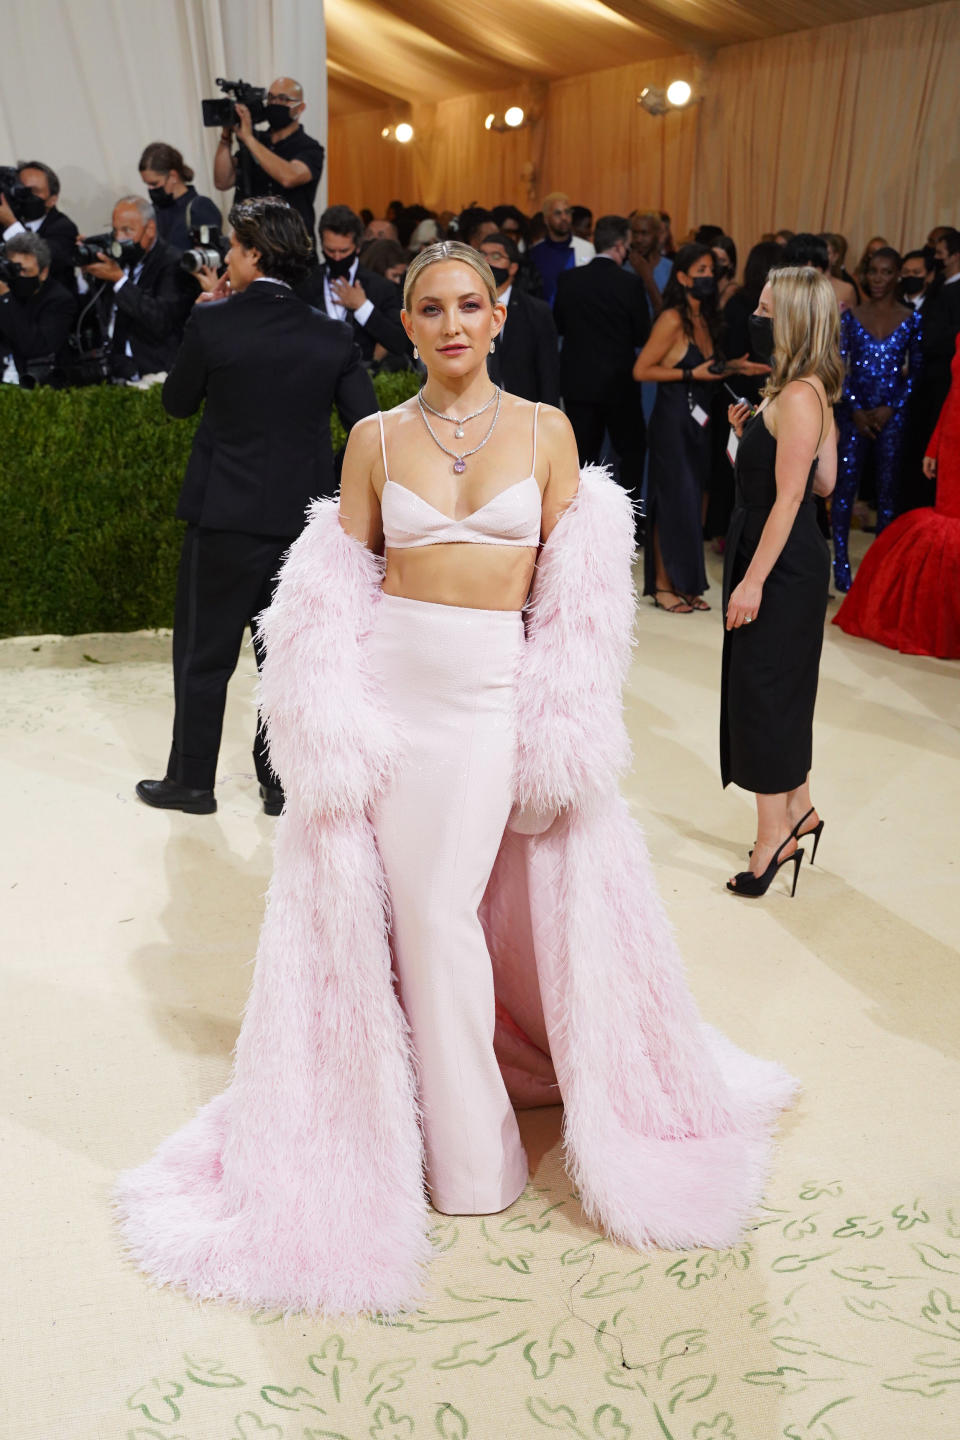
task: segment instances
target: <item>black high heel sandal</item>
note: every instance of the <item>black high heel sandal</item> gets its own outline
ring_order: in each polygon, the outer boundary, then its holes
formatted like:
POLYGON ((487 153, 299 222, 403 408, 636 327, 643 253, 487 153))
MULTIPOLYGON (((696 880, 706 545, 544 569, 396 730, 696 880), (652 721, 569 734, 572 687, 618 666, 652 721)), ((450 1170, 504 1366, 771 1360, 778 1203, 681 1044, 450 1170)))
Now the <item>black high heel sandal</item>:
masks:
MULTIPOLYGON (((800 820, 791 832, 791 836, 799 840, 811 836, 815 837, 810 861, 811 865, 815 863, 815 858, 821 835, 823 831, 825 822, 822 818, 813 829, 802 836, 799 834, 800 828, 815 811, 813 806, 800 820)), ((751 849, 748 856, 752 857, 753 849, 751 849)))
POLYGON ((757 898, 765 894, 780 868, 790 863, 794 863, 794 872, 791 894, 791 898, 795 897, 800 867, 805 852, 799 848, 782 860, 778 859, 782 850, 794 837, 792 831, 775 853, 767 869, 759 877, 748 870, 738 873, 733 880, 727 882, 726 889, 732 893, 750 898, 757 898))
POLYGON ((814 806, 801 818, 790 834, 798 839, 814 836, 813 848, 810 861, 811 865, 815 863, 815 858, 821 835, 823 831, 825 822, 821 819, 811 831, 806 832, 802 838, 799 833, 800 828, 815 811, 814 806))

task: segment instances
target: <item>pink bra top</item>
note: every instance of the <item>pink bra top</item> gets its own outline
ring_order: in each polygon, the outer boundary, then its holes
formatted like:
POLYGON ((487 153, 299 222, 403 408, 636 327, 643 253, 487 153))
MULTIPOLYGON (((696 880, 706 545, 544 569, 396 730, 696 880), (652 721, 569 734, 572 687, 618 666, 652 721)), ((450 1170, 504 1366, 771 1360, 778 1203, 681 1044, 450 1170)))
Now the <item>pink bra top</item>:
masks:
POLYGON ((508 546, 538 547, 540 540, 542 510, 540 489, 535 477, 538 406, 535 411, 533 445, 533 467, 528 476, 494 495, 486 504, 462 519, 453 519, 437 509, 411 489, 391 481, 388 476, 382 411, 378 412, 383 462, 386 479, 381 499, 382 521, 386 546, 391 549, 410 548, 443 543, 480 543, 508 546))

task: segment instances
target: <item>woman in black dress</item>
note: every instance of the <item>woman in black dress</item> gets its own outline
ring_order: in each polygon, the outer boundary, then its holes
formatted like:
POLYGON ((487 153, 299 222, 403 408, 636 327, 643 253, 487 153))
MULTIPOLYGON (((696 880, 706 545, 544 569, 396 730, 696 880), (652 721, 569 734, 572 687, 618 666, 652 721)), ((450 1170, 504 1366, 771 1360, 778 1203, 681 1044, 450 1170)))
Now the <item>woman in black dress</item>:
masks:
POLYGON ((793 889, 803 854, 797 844, 805 834, 814 834, 813 860, 823 825, 810 799, 812 728, 830 573, 829 549, 817 525, 814 496, 831 494, 836 478, 836 435, 831 408, 841 395, 843 368, 839 352, 839 311, 830 279, 811 267, 774 270, 763 290, 751 327, 754 353, 770 356, 772 368, 761 409, 751 417, 746 406, 730 406, 729 419, 740 437, 736 461, 736 504, 727 537, 724 572, 725 625, 721 703, 721 767, 723 784, 734 783, 756 794, 758 829, 749 867, 728 881, 728 890, 747 896, 763 895, 781 865, 794 863, 793 889))
POLYGON ((634 380, 657 382, 657 394, 647 433, 648 476, 643 594, 652 596, 657 606, 674 614, 710 609, 702 597, 707 587, 703 551, 701 512, 702 496, 710 468, 709 414, 713 389, 721 376, 711 373, 717 328, 717 289, 712 251, 707 246, 692 244, 681 247, 664 294, 664 306, 634 367, 634 380))
POLYGON ((712 395, 719 380, 745 362, 714 366, 718 319, 714 253, 709 247, 690 243, 679 250, 663 299, 664 307, 634 365, 633 379, 639 382, 657 381, 657 395, 647 432, 648 476, 643 594, 652 596, 657 607, 674 614, 710 610, 702 595, 707 587, 703 548, 702 498, 711 467, 710 414, 712 395))

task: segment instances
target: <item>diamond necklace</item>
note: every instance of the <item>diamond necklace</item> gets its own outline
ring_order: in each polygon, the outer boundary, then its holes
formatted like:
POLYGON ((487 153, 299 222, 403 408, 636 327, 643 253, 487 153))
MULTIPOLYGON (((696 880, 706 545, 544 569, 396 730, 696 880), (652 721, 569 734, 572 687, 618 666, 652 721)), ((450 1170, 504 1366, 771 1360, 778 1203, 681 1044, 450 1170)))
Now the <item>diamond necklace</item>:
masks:
POLYGON ((483 448, 491 436, 499 418, 502 395, 502 391, 497 386, 495 395, 496 403, 495 413, 485 436, 477 446, 460 454, 447 448, 439 439, 429 422, 426 412, 425 403, 422 398, 422 392, 418 392, 417 398, 421 416, 428 432, 438 447, 446 454, 454 459, 453 472, 459 475, 463 473, 466 467, 465 462, 466 458, 476 453, 483 448))
POLYGON ((469 421, 480 416, 493 404, 499 389, 495 387, 493 392, 484 406, 471 414, 461 418, 449 416, 437 410, 422 398, 422 389, 420 393, 422 405, 433 415, 437 418, 453 424, 457 427, 454 432, 454 436, 459 439, 464 437, 464 424, 469 421))

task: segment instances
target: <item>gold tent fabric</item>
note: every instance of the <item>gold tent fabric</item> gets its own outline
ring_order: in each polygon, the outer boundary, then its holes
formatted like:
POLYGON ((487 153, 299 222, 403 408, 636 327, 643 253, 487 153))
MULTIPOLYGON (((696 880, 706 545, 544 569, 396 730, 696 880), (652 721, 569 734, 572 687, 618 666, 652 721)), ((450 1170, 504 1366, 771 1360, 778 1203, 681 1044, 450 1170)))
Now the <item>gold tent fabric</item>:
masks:
POLYGON ((743 247, 772 228, 839 229, 850 237, 854 250, 877 232, 899 246, 921 244, 931 223, 957 222, 960 164, 955 142, 960 114, 960 3, 933 5, 726 47, 709 62, 681 54, 553 80, 537 89, 521 87, 463 95, 392 111, 387 108, 330 117, 330 198, 381 212, 394 196, 439 209, 510 200, 530 212, 549 189, 562 188, 595 210, 627 211, 640 204, 669 210, 677 234, 702 221, 725 224, 743 247), (677 76, 693 76, 701 69, 703 102, 656 118, 639 109, 635 99, 644 85, 664 85, 677 76), (511 134, 484 131, 483 115, 531 95, 535 123, 511 134), (415 139, 407 147, 381 138, 380 127, 402 116, 415 126, 415 139))

